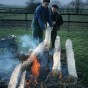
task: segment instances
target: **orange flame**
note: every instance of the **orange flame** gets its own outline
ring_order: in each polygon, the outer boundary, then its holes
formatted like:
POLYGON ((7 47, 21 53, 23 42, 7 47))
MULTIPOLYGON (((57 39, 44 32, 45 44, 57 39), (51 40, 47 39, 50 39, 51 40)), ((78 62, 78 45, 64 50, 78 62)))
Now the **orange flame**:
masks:
POLYGON ((38 59, 35 55, 33 58, 34 59, 33 64, 31 68, 32 74, 35 75, 33 76, 37 78, 39 76, 40 66, 40 62, 39 64, 38 59))

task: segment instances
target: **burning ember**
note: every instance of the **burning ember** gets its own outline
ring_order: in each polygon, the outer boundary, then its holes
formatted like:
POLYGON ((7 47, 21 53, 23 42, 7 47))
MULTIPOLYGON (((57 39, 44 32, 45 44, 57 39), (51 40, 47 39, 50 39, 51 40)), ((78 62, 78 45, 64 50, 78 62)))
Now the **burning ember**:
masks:
POLYGON ((39 76, 40 68, 40 64, 37 57, 35 55, 34 58, 33 64, 31 68, 32 73, 35 78, 35 82, 37 83, 37 80, 36 80, 39 76))
POLYGON ((43 53, 44 57, 41 57, 41 60, 39 60, 40 57, 33 55, 31 57, 33 60, 31 67, 31 69, 29 71, 30 74, 27 75, 30 75, 30 78, 26 79, 26 88, 33 88, 31 87, 35 88, 38 84, 39 85, 49 82, 49 80, 51 80, 55 78, 56 79, 57 78, 56 82, 57 80, 61 80, 62 78, 62 73, 60 72, 58 72, 58 76, 57 74, 56 78, 54 74, 53 76, 52 69, 49 68, 52 68, 53 64, 53 56, 49 56, 48 61, 47 59, 47 64, 45 63, 43 63, 45 59, 46 62, 47 55, 50 55, 46 52, 45 52, 43 53), (44 64, 42 68, 42 66, 41 63, 44 64), (49 65, 44 67, 44 65, 47 65, 48 64, 49 65), (41 62, 42 60, 43 62, 41 62))

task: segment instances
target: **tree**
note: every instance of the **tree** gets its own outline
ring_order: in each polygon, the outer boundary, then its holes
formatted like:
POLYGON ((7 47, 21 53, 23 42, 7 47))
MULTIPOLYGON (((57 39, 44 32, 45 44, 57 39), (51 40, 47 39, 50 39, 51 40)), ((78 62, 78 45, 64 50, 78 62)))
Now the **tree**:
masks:
POLYGON ((28 0, 28 2, 26 2, 27 5, 26 9, 29 13, 29 10, 32 14, 34 12, 37 6, 41 4, 41 3, 37 1, 37 2, 34 0, 28 0))
POLYGON ((76 0, 76 6, 75 4, 76 8, 75 6, 76 12, 77 15, 79 12, 80 4, 80 0, 76 0))
POLYGON ((56 4, 59 8, 61 5, 61 4, 59 0, 57 1, 58 0, 53 0, 51 3, 51 5, 56 4))
POLYGON ((86 0, 85 5, 86 3, 86 9, 88 9, 88 0, 86 0))
POLYGON ((70 1, 69 6, 74 8, 76 12, 76 14, 79 14, 80 13, 80 9, 83 9, 84 7, 85 6, 83 1, 81 0, 76 0, 71 2, 70 1))

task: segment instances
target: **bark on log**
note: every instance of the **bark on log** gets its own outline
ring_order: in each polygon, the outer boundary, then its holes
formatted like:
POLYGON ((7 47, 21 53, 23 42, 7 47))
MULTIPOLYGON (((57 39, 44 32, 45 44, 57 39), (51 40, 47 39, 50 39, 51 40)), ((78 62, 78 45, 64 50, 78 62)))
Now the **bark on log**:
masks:
POLYGON ((30 66, 30 65, 33 61, 36 55, 37 56, 40 52, 41 54, 44 50, 44 43, 42 43, 44 42, 40 43, 36 49, 35 49, 27 60, 23 62, 22 66, 22 70, 24 70, 28 67, 30 66))
POLYGON ((57 36, 55 42, 55 51, 59 51, 60 49, 60 38, 61 37, 57 36))
POLYGON ((75 63, 74 52, 72 46, 72 42, 69 38, 66 42, 66 46, 65 44, 66 48, 66 52, 67 60, 68 72, 70 76, 77 78, 77 75, 75 63))
POLYGON ((57 36, 55 42, 55 52, 53 57, 53 61, 54 61, 52 70, 55 75, 59 75, 59 73, 61 70, 61 65, 60 58, 61 54, 60 45, 60 38, 61 37, 57 36))
POLYGON ((17 66, 16 67, 14 70, 10 79, 10 81, 8 85, 8 88, 17 88, 18 83, 20 78, 21 72, 21 68, 22 64, 21 64, 17 66))
POLYGON ((51 39, 51 28, 48 24, 45 34, 45 38, 44 43, 45 50, 48 50, 49 51, 51 39))
POLYGON ((21 77, 20 84, 18 88, 25 88, 25 80, 26 72, 27 71, 23 72, 21 77))

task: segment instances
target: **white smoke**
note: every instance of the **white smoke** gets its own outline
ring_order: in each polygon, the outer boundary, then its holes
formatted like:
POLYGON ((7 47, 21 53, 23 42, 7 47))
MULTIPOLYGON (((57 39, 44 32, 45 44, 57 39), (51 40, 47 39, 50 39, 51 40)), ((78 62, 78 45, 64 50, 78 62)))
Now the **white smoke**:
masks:
POLYGON ((10 52, 6 50, 3 50, 3 52, 0 52, 0 78, 2 78, 2 80, 8 82, 11 75, 16 65, 17 65, 21 62, 15 57, 14 56, 11 52, 10 52))
MULTIPOLYGON (((15 55, 14 57, 14 54, 10 52, 6 49, 3 48, 2 50, 0 47, 0 78, 4 81, 8 83, 9 82, 9 78, 10 78, 13 71, 15 67, 19 64, 20 64, 20 62, 16 57, 15 55)), ((22 53, 27 54, 25 53, 29 52, 29 49, 33 49, 36 48, 37 45, 38 44, 31 39, 33 38, 28 35, 24 35, 19 37, 18 38, 18 50, 22 53)))
POLYGON ((28 53, 30 49, 35 49, 38 44, 37 42, 33 40, 31 36, 27 35, 24 35, 19 37, 19 41, 20 45, 19 44, 20 49, 20 53, 24 53, 24 54, 28 53))

